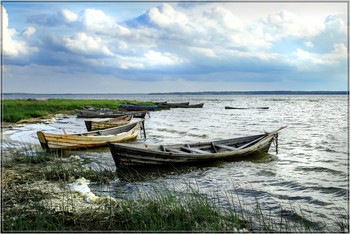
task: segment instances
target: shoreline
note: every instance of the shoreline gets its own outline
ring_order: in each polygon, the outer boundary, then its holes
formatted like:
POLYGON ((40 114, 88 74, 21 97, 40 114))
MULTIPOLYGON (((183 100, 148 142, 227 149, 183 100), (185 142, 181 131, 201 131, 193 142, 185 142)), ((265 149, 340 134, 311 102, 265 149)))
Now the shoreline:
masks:
POLYGON ((3 96, 20 95, 33 95, 44 96, 57 95, 61 96, 70 95, 107 95, 105 96, 112 95, 125 95, 129 96, 136 95, 190 95, 348 95, 349 91, 344 90, 332 91, 317 90, 313 91, 293 91, 285 90, 263 91, 251 91, 246 91, 184 91, 162 92, 140 93, 14 93, 16 92, 10 93, 3 93, 3 96))

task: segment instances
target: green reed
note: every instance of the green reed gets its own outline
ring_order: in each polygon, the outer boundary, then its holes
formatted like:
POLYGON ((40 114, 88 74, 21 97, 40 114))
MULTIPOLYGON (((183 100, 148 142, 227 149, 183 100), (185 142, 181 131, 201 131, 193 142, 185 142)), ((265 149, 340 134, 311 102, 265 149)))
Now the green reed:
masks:
MULTIPOLYGON (((3 211, 3 231, 10 231, 149 231, 157 232, 164 231, 227 232, 247 231, 254 232, 348 232, 348 223, 342 220, 335 220, 338 225, 338 230, 333 230, 325 220, 320 225, 305 214, 298 212, 292 207, 289 209, 281 207, 280 221, 273 219, 271 214, 261 209, 261 201, 256 200, 256 205, 252 208, 243 206, 244 202, 238 199, 238 204, 232 197, 236 194, 225 193, 226 198, 215 198, 217 204, 224 203, 229 204, 228 208, 222 209, 215 205, 212 198, 200 193, 199 189, 189 184, 179 191, 164 184, 150 183, 147 190, 137 190, 133 196, 127 196, 111 190, 109 196, 116 195, 121 199, 102 199, 94 203, 84 201, 82 195, 78 192, 64 190, 68 183, 83 177, 93 182, 100 183, 107 183, 116 180, 117 173, 104 171, 100 172, 92 171, 84 166, 86 162, 76 157, 69 157, 45 152, 37 147, 24 146, 11 152, 13 157, 3 162, 1 181, 3 211)), ((339 211, 348 219, 345 209, 339 211)), ((137 177, 143 176, 139 173, 137 177)))
POLYGON ((90 100, 76 99, 49 99, 46 101, 40 101, 20 99, 8 99, 6 100, 2 100, 2 114, 3 118, 2 121, 9 122, 16 122, 20 120, 31 118, 45 117, 51 115, 61 113, 74 113, 74 109, 81 109, 85 106, 92 106, 98 108, 104 108, 117 109, 122 104, 132 104, 151 105, 155 104, 151 102, 142 102, 134 100, 106 100, 94 99, 90 100))

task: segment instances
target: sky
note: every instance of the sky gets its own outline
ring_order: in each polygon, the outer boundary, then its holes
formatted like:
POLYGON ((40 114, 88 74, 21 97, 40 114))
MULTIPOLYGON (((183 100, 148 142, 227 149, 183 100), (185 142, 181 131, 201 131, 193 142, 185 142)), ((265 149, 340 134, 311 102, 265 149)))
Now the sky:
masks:
POLYGON ((180 2, 87 2, 10 2, 2 1, 2 92, 49 93, 133 93, 211 91, 273 91, 280 90, 303 91, 341 91, 348 90, 348 2, 233 2, 180 2))

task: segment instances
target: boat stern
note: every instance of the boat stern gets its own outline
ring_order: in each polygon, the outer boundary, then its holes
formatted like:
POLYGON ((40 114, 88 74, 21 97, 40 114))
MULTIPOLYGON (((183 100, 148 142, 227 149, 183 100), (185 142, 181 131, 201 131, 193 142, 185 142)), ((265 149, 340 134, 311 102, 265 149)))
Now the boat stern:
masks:
POLYGON ((38 138, 42 148, 48 151, 49 151, 48 143, 47 143, 44 133, 42 131, 38 131, 37 134, 38 138))

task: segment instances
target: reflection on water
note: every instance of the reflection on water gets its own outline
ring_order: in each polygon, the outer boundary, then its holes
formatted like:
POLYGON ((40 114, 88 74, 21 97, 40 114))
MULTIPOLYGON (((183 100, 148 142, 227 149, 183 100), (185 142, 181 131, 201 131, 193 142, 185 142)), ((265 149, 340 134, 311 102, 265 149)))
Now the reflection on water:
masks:
MULTIPOLYGON (((147 139, 138 139, 146 144, 193 142, 212 140, 257 134, 274 130, 285 125, 289 126, 280 132, 279 143, 279 154, 275 155, 275 149, 273 144, 268 154, 260 155, 248 159, 229 162, 218 162, 214 164, 197 166, 185 166, 177 168, 162 168, 134 169, 118 171, 118 179, 109 185, 94 185, 92 189, 96 193, 111 193, 115 196, 132 196, 135 192, 157 186, 167 186, 181 193, 191 186, 215 201, 220 200, 220 205, 224 207, 228 198, 235 202, 244 202, 246 207, 254 207, 257 199, 262 209, 278 217, 282 214, 286 216, 297 217, 299 214, 289 208, 293 207, 315 220, 325 220, 329 223, 344 220, 343 214, 347 213, 348 185, 347 96, 246 96, 242 95, 222 96, 192 96, 188 95, 170 96, 160 96, 141 95, 131 97, 127 95, 126 99, 178 102, 187 101, 194 103, 205 102, 204 107, 200 109, 175 109, 153 112, 146 122, 147 139), (251 107, 268 106, 268 110, 253 109, 241 110, 225 110, 224 106, 251 107)), ((85 131, 83 120, 70 117, 47 124, 25 125, 7 133, 7 142, 19 141, 38 144, 35 132, 40 129, 51 132, 74 132, 85 131)), ((100 150, 78 151, 73 153, 91 160, 90 167, 95 168, 101 167, 105 170, 116 170, 108 147, 100 150)))

